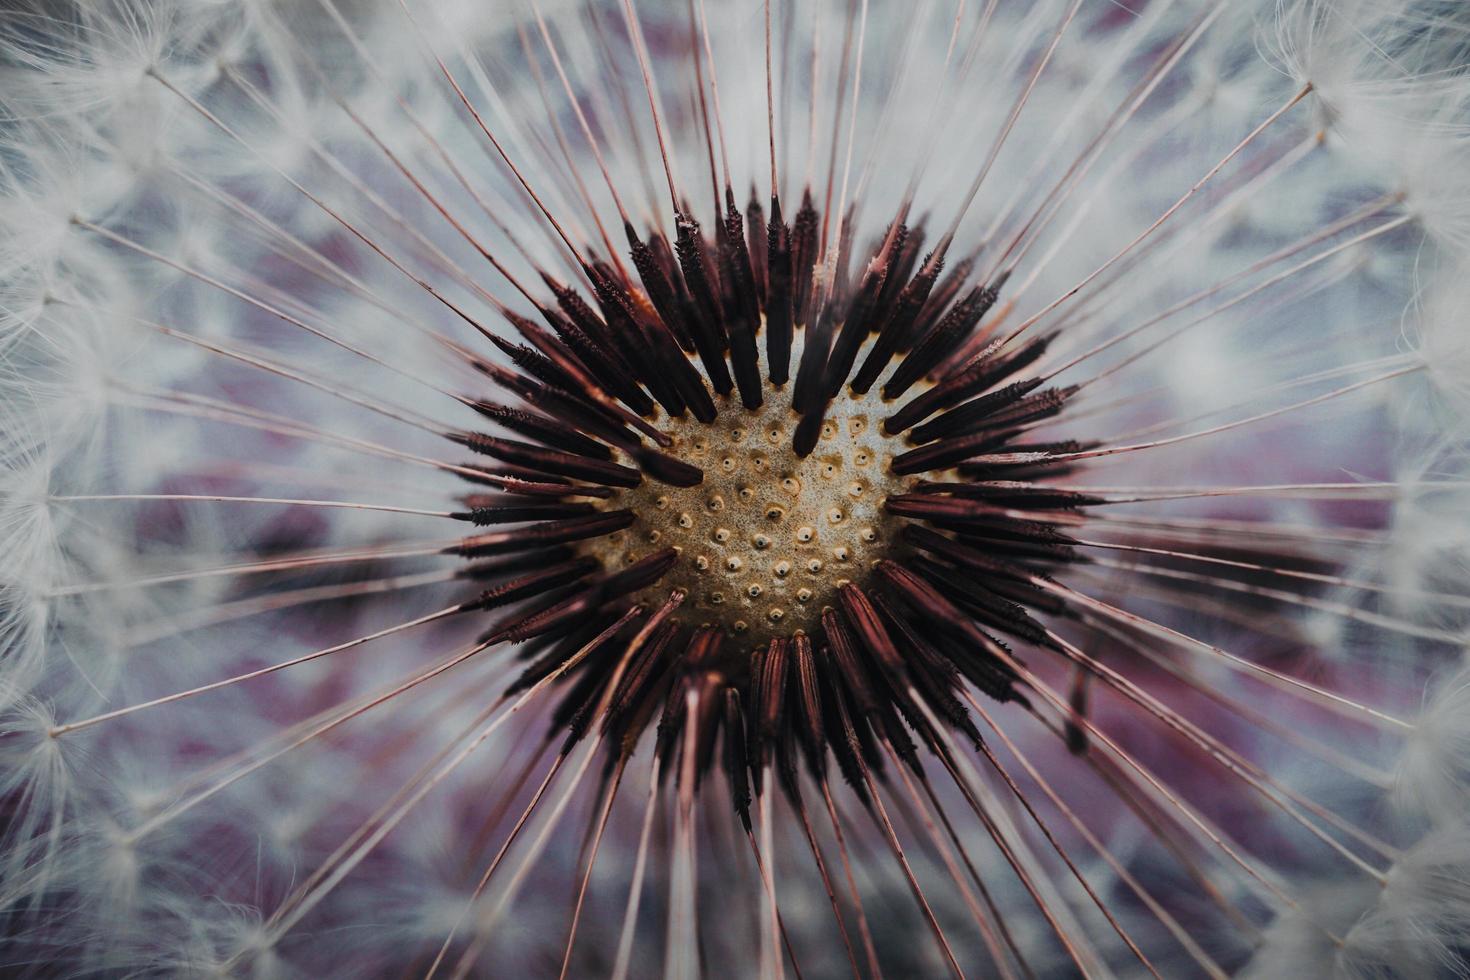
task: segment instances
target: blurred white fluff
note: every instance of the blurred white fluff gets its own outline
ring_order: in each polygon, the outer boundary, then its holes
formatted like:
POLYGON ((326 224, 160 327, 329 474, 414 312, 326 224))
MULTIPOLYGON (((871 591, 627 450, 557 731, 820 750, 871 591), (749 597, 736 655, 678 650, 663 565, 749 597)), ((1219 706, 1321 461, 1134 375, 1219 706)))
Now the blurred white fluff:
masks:
MULTIPOLYGON (((238 752, 337 698, 377 689, 444 638, 353 656, 351 673, 320 666, 196 708, 188 702, 117 737, 69 743, 46 734, 56 724, 215 679, 324 645, 316 623, 225 623, 218 634, 168 633, 168 625, 232 598, 223 579, 201 577, 162 597, 125 585, 146 574, 221 564, 257 541, 385 543, 434 537, 434 528, 381 514, 312 512, 310 525, 277 526, 266 511, 190 512, 151 541, 141 507, 81 512, 48 499, 65 493, 167 491, 243 467, 251 493, 286 495, 305 471, 326 498, 350 492, 433 507, 457 488, 414 470, 387 470, 370 456, 136 408, 142 393, 178 385, 203 398, 233 398, 340 435, 420 449, 433 444, 337 399, 275 379, 241 384, 242 368, 150 330, 142 320, 257 349, 406 406, 422 405, 424 390, 393 370, 469 384, 410 324, 432 321, 437 309, 281 178, 298 179, 370 236, 401 242, 415 259, 437 248, 487 280, 464 241, 434 230, 429 211, 395 182, 381 209, 347 184, 397 177, 337 103, 339 97, 393 136, 448 200, 475 211, 399 111, 399 96, 450 155, 503 178, 412 39, 395 4, 339 3, 349 42, 331 5, 237 0, 81 0, 63 18, 42 3, 0 19, 0 340, 0 798, 13 802, 0 902, 22 909, 56 901, 71 913, 27 938, 32 949, 70 950, 79 971, 237 974, 243 961, 258 975, 370 974, 406 932, 438 941, 453 922, 459 885, 440 885, 454 808, 393 847, 395 893, 346 886, 335 925, 360 914, 373 936, 354 929, 344 959, 298 948, 299 966, 271 942, 257 909, 223 897, 261 890, 271 900, 373 807, 345 789, 361 781, 398 786, 417 763, 394 736, 462 729, 474 713, 451 694, 423 695, 387 727, 266 769, 160 839, 134 843, 128 831, 175 801, 168 794, 204 757, 238 752), (239 289, 259 291, 311 325, 351 324, 351 341, 383 351, 390 368, 365 363, 88 232, 74 218, 102 226, 239 289), (221 111, 248 151, 203 120, 158 80, 221 111), (58 601, 54 588, 103 581, 119 587, 58 601), (224 79, 233 70, 258 85, 269 109, 224 79), (370 71, 355 56, 356 39, 375 57, 370 71)), ((1424 291, 1404 328, 1433 380, 1432 410, 1405 414, 1406 446, 1463 441, 1470 395, 1470 277, 1456 271, 1470 252, 1470 75, 1438 72, 1463 62, 1470 25, 1447 4, 1343 0, 1286 0, 1229 10, 1191 58, 1170 107, 1138 121, 1158 142, 1120 148, 1093 172, 1035 250, 1058 255, 1026 297, 1035 306, 1096 268, 1291 91, 1241 52, 1254 20, 1292 83, 1313 85, 1312 104, 1331 137, 1266 193, 1166 242, 1167 261, 1093 311, 1091 330, 1167 305, 1378 193, 1398 193, 1415 220, 1360 285, 1341 286, 1348 264, 1323 269, 1294 304, 1233 312, 1218 335, 1183 336, 1170 363, 1142 362, 1135 393, 1163 419, 1224 407, 1315 369, 1393 350, 1407 301, 1424 291)), ((1402 794, 1434 827, 1394 866, 1382 895, 1331 896, 1348 945, 1336 951, 1290 914, 1278 919, 1252 968, 1261 977, 1318 975, 1329 956, 1341 978, 1431 975, 1454 965, 1456 930, 1470 921, 1470 833, 1456 823, 1470 804, 1470 675, 1458 674, 1432 696, 1399 766, 1402 794)), ((1463 563, 1467 515, 1416 509, 1409 500, 1375 572, 1407 594, 1428 590, 1427 555, 1463 563)), ((1118 103, 1132 80, 1096 73, 1115 53, 1078 27, 1029 113, 1051 120, 1118 103)), ((525 17, 475 2, 411 3, 445 57, 513 51, 525 17)), ((1010 108, 1007 94, 966 104, 919 192, 941 226, 976 165, 975 144, 1010 108)), ((1021 126, 963 234, 970 249, 1042 148, 1077 142, 1066 129, 1021 126)), ((995 41, 980 56, 1013 73, 1055 19, 1057 4, 1000 4, 995 41)), ((544 112, 536 86, 506 70, 486 80, 497 122, 529 159, 544 112)), ((734 167, 762 174, 765 103, 720 78, 734 167)), ((596 86, 596 54, 572 4, 545 4, 582 90, 596 86)), ((446 593, 434 586, 388 609, 353 609, 328 625, 366 632, 423 612, 446 593)), ((1351 420, 1283 438, 1307 469, 1358 438, 1351 420)), ((858 154, 853 173, 870 200, 896 199, 907 171, 858 154)), ((1139 49, 1170 36, 1203 5, 1178 2, 1136 28, 1139 49)), ((1247 445, 1200 463, 1245 485, 1268 466, 1247 445)), ((577 185, 549 174, 549 204, 596 238, 577 185)), ((883 115, 893 147, 925 147, 927 111, 883 115)), ((874 33, 902 37, 908 5, 873 4, 874 33)), ((487 193, 497 213, 526 213, 522 190, 502 178, 487 193)), ((674 150, 692 182, 704 153, 689 125, 674 150)), ((651 176, 625 166, 614 177, 641 211, 651 176)), ((712 12, 733 34, 754 29, 755 4, 712 12)), ((534 259, 559 260, 559 244, 533 226, 524 245, 534 259)), ((1409 486, 1430 453, 1413 448, 1389 463, 1409 486)), ((931 69, 942 59, 943 16, 921 33, 931 69)), ((1170 481, 1168 463, 1147 464, 1123 482, 1170 481)), ((502 676, 487 665, 460 689, 494 691, 502 676)), ((682 4, 647 3, 645 15, 681 24, 682 4)), ((897 41, 873 50, 873 76, 899 59, 897 41)), ((881 230, 882 206, 861 214, 857 240, 881 230)), ((451 785, 454 800, 475 802, 480 789, 470 775, 451 785)), ((858 127, 874 128, 883 106, 869 90, 858 127)), ((903 92, 918 99, 933 80, 917 72, 903 92)), ((584 179, 594 174, 578 136, 573 151, 584 179)), ((829 49, 843 30, 836 13, 824 21, 829 49)), ((792 144, 804 142, 806 121, 791 113, 792 144)), ((1116 4, 1085 5, 1101 25, 1116 4)), ((485 227, 484 240, 502 246, 506 229, 485 227)), ((1311 143, 1312 125, 1289 137, 1311 143)))
POLYGON ((1381 887, 1370 885, 1349 889, 1324 885, 1303 895, 1302 907, 1281 917, 1270 929, 1244 976, 1262 979, 1293 976, 1329 976, 1343 980, 1418 980, 1467 975, 1464 922, 1470 913, 1470 829, 1459 819, 1431 831, 1397 860, 1381 887), (1342 940, 1340 945, 1323 932, 1324 925, 1342 940))
POLYGON ((1350 977, 1466 975, 1465 921, 1470 912, 1470 830, 1462 821, 1432 830, 1399 859, 1391 870, 1379 900, 1345 935, 1345 945, 1334 960, 1339 972, 1350 977))
POLYGON ((1376 0, 1278 0, 1278 17, 1268 50, 1297 82, 1312 85, 1313 103, 1322 113, 1322 125, 1342 139, 1361 167, 1380 168, 1399 189, 1427 232, 1461 252, 1470 246, 1470 190, 1461 176, 1470 166, 1470 81, 1462 66, 1469 44, 1463 12, 1454 2, 1381 3, 1376 0))
POLYGON ((1395 798, 1401 806, 1426 816, 1435 823, 1454 823, 1470 811, 1470 665, 1443 680, 1420 716, 1413 734, 1408 741, 1398 768, 1395 798))
POLYGON ((1419 351, 1435 380, 1436 387, 1450 400, 1454 411, 1463 414, 1470 408, 1470 268, 1452 264, 1438 274, 1422 300, 1422 314, 1408 323, 1406 343, 1419 351))

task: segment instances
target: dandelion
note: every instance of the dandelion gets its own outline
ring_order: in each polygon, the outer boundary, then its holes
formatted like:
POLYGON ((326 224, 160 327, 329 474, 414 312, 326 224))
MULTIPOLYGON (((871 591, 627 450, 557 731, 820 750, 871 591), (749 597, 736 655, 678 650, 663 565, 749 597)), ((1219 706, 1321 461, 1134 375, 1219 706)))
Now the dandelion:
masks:
POLYGON ((10 966, 46 975, 457 976, 1421 976, 1466 973, 1470 867, 1464 394, 1470 18, 1440 2, 777 1, 529 0, 499 10, 458 3, 85 0, 0 14, 3 426, 0 735, 7 820, 0 876, 10 966))

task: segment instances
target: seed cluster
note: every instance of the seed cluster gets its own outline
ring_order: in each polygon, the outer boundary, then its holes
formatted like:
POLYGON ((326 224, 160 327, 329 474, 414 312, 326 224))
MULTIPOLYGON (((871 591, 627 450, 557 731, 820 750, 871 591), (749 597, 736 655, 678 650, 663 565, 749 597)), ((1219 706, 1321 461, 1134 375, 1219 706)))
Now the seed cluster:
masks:
POLYGON ((501 609, 484 641, 522 643, 526 667, 511 693, 554 679, 563 691, 552 724, 566 733, 566 749, 594 730, 624 759, 654 726, 659 757, 673 770, 679 743, 695 745, 698 770, 721 768, 742 821, 772 768, 791 791, 802 768, 821 779, 830 755, 861 796, 891 750, 916 766, 918 747, 945 754, 939 723, 977 741, 980 735, 958 693, 967 686, 1000 701, 1023 701, 1024 665, 1010 652, 1013 641, 1059 649, 1060 640, 1036 614, 1069 614, 1049 578, 1054 569, 1081 560, 1067 534, 1067 512, 1098 501, 1050 484, 1082 446, 1034 441, 1031 430, 1062 411, 1075 388, 1049 388, 1033 368, 1049 349, 1050 334, 997 340, 987 320, 1004 282, 976 283, 968 260, 945 269, 944 244, 926 253, 924 227, 909 228, 901 211, 851 270, 815 274, 820 222, 809 194, 789 226, 773 198, 769 222, 755 201, 742 214, 727 188, 727 208, 709 237, 686 211, 676 213, 676 240, 626 227, 636 281, 601 259, 584 266, 592 300, 547 276, 553 299, 536 310, 545 325, 504 310, 524 344, 485 331, 511 362, 476 365, 520 405, 484 399, 473 405, 510 435, 464 432, 450 437, 494 462, 465 464, 463 473, 493 491, 470 495, 463 518, 484 525, 515 525, 468 537, 449 551, 476 560, 464 573, 491 585, 464 609, 501 609))

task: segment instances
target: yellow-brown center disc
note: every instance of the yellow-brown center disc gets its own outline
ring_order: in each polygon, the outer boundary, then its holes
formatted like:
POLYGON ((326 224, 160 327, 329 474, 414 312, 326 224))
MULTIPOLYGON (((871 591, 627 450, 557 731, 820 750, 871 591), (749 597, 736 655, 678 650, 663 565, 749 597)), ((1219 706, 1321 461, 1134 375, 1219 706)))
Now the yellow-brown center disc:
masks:
POLYGON ((765 646, 772 637, 818 630, 822 610, 833 603, 836 590, 894 545, 885 535, 883 499, 900 488, 900 480, 889 473, 890 460, 904 447, 880 429, 885 407, 877 396, 855 397, 844 391, 829 407, 816 449, 803 460, 791 448, 798 416, 789 406, 789 389, 770 391, 761 409, 746 410, 735 397, 716 399, 720 415, 708 426, 689 416, 654 421, 675 442, 666 452, 705 471, 704 481, 696 487, 680 488, 646 480, 636 488, 617 491, 603 506, 629 510, 637 516, 632 527, 586 544, 611 572, 663 548, 674 547, 680 556, 674 568, 652 589, 633 598, 657 607, 675 587, 686 591, 682 617, 687 624, 721 626, 745 648, 765 646))

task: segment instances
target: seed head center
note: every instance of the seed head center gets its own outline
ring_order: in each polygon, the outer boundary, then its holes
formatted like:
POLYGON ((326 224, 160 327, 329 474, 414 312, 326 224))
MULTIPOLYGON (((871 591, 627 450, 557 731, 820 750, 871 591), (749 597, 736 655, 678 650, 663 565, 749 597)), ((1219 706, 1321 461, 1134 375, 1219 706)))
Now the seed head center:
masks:
POLYGON ((637 518, 630 528, 589 544, 610 571, 673 546, 680 556, 673 569, 653 588, 633 598, 656 608, 675 587, 686 591, 682 616, 687 624, 720 626, 750 649, 766 645, 772 637, 819 630, 822 610, 834 604, 837 590, 885 554, 892 545, 882 501, 902 483, 888 471, 892 458, 904 447, 881 430, 882 406, 878 398, 840 395, 830 407, 815 450, 803 459, 791 447, 799 416, 790 408, 787 391, 772 391, 761 409, 747 410, 735 398, 719 400, 719 416, 708 426, 691 417, 661 420, 659 427, 675 441, 667 453, 702 468, 705 475, 701 485, 679 489, 647 479, 636 488, 619 491, 605 506, 631 510, 637 518))

